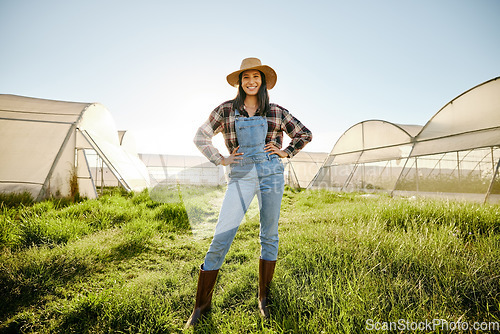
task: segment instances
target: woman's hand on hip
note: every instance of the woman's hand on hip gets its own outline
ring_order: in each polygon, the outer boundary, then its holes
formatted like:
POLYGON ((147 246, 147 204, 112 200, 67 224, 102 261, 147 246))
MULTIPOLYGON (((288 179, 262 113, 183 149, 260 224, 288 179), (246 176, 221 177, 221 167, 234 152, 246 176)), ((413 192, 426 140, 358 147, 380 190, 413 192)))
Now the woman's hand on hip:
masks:
POLYGON ((242 159, 242 157, 239 157, 245 153, 238 153, 239 146, 235 148, 229 157, 223 157, 221 163, 223 166, 227 166, 231 164, 237 163, 239 162, 237 161, 242 159))
POLYGON ((288 157, 288 153, 278 148, 273 144, 271 143, 267 143, 264 148, 265 152, 267 152, 271 154, 269 155, 275 154, 282 158, 286 158, 288 157))

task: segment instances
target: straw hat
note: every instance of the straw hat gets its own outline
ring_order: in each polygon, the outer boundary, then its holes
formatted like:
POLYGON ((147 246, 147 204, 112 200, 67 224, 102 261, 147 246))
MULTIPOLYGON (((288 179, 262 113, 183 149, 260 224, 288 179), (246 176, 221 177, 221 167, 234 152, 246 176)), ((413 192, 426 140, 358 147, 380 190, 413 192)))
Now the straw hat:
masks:
POLYGON ((270 67, 266 65, 262 65, 261 61, 257 58, 246 58, 242 60, 240 70, 233 72, 227 76, 227 81, 231 86, 236 87, 238 86, 239 77, 240 73, 241 73, 247 70, 258 70, 262 72, 266 76, 267 89, 272 89, 276 83, 277 79, 276 72, 270 67))

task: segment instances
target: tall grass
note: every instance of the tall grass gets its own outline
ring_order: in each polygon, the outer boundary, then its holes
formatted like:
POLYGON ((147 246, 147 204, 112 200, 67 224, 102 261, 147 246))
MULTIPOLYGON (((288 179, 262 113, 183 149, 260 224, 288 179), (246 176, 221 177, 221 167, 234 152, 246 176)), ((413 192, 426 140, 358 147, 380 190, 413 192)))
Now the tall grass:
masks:
MULTIPOLYGON (((449 322, 500 321, 500 241, 499 237, 500 207, 458 202, 396 198, 315 191, 298 192, 287 190, 284 195, 280 225, 280 252, 272 287, 271 321, 265 322, 258 316, 257 299, 259 245, 258 216, 251 215, 240 228, 219 275, 214 294, 212 311, 192 333, 367 333, 369 321, 381 323, 395 322, 401 319, 417 322, 442 318, 449 322)), ((202 221, 214 221, 216 197, 223 195, 223 189, 183 190, 179 200, 152 201, 148 192, 134 194, 110 193, 98 199, 60 206, 50 202, 3 206, 0 218, 0 333, 180 333, 193 307, 199 268, 211 238, 198 238, 193 232, 202 221)))

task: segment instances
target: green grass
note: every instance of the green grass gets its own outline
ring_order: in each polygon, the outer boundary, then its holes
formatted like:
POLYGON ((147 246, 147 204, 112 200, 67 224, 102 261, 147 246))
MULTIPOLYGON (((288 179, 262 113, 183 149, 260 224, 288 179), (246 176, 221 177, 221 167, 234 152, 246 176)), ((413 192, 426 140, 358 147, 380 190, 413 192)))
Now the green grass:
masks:
MULTIPOLYGON (((257 215, 250 213, 240 229, 221 269, 214 294, 212 311, 196 329, 187 332, 215 333, 367 333, 367 322, 428 321, 443 319, 449 322, 500 322, 500 206, 434 200, 391 198, 381 195, 342 194, 323 191, 293 191, 288 188, 284 195, 280 225, 280 252, 272 287, 272 320, 265 322, 258 316, 257 299, 259 244, 257 215)), ((49 201, 35 204, 24 198, 22 203, 2 201, 0 211, 0 333, 175 333, 181 331, 192 310, 199 268, 210 242, 205 233, 214 226, 224 188, 170 188, 168 194, 111 192, 99 199, 76 203, 49 201)))

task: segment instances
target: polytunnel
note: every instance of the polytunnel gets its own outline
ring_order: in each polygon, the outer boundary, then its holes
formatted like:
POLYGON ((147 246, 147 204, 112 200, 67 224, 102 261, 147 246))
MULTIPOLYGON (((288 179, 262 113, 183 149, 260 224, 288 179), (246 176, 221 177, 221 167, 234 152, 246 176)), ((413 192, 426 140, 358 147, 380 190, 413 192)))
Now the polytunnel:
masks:
POLYGON ((309 188, 323 188, 340 191, 382 190, 391 191, 394 187, 405 162, 411 151, 413 143, 413 138, 423 126, 413 125, 400 125, 381 120, 368 120, 356 124, 343 133, 335 145, 315 177, 310 183, 309 188))
POLYGON ((415 144, 402 172, 395 188, 395 193, 416 193, 433 196, 469 199, 479 201, 500 202, 500 182, 498 172, 500 161, 500 76, 481 84, 463 93, 448 103, 435 114, 427 123, 415 139, 415 144))
POLYGON ((308 186, 319 170, 328 154, 323 152, 316 152, 300 151, 291 159, 283 159, 285 170, 284 169, 285 184, 295 188, 305 188, 308 186))
POLYGON ((148 170, 152 185, 153 186, 160 184, 167 184, 171 183, 175 184, 196 185, 207 185, 216 186, 226 184, 225 171, 222 165, 217 166, 210 162, 205 157, 199 156, 179 155, 157 154, 139 154, 140 158, 146 166, 148 170))
POLYGON ((500 76, 472 88, 455 98, 438 111, 423 127, 414 125, 399 125, 384 121, 364 121, 353 126, 341 136, 308 188, 323 188, 344 191, 383 191, 398 195, 410 195, 415 194, 438 197, 467 199, 494 203, 500 201, 500 76))
POLYGON ((102 173, 96 173, 97 166, 105 166, 116 179, 116 183, 128 190, 141 190, 149 186, 149 177, 146 167, 139 158, 130 154, 120 146, 119 137, 112 116, 104 106, 98 103, 83 103, 59 101, 12 95, 0 94, 0 193, 12 193, 29 192, 35 199, 39 200, 52 196, 71 196, 77 194, 91 198, 98 196, 98 189, 103 183, 102 173))

